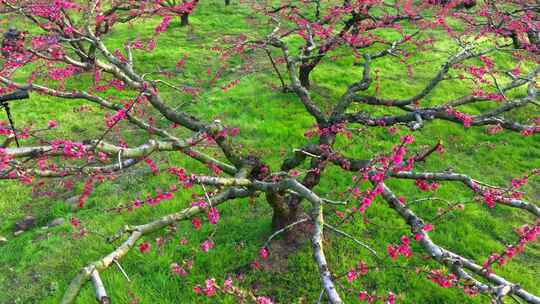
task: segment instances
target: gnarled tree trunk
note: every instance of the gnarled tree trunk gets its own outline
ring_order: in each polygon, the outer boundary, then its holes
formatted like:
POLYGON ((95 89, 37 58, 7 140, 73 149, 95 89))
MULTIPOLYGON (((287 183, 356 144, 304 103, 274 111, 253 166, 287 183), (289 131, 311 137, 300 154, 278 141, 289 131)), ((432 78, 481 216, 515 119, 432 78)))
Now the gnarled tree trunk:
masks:
POLYGON ((300 219, 301 211, 298 205, 290 203, 288 197, 285 193, 281 192, 279 193, 270 193, 266 195, 267 201, 273 210, 272 225, 272 230, 276 231, 284 228, 300 219))
POLYGON ((313 66, 309 65, 301 65, 299 69, 299 78, 301 85, 307 89, 311 88, 310 87, 310 74, 313 69, 313 66))

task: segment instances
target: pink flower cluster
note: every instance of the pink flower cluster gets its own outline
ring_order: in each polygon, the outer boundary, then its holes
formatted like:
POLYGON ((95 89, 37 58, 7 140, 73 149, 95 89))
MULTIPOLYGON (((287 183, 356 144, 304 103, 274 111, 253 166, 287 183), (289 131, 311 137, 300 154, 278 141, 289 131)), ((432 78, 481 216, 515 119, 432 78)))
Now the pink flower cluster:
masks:
POLYGON ((217 224, 218 221, 220 217, 220 215, 217 209, 218 208, 212 207, 208 210, 207 214, 209 222, 213 225, 217 224))
POLYGON ((379 182, 374 188, 373 190, 366 190, 366 192, 361 202, 360 206, 358 210, 360 213, 364 213, 369 207, 373 202, 373 201, 377 195, 381 194, 383 191, 382 183, 379 182))
POLYGON ((536 224, 532 225, 524 225, 520 227, 515 230, 520 237, 519 241, 513 245, 508 245, 502 253, 495 253, 491 254, 488 258, 483 264, 483 268, 490 272, 491 272, 491 265, 495 263, 499 264, 501 266, 505 265, 507 262, 518 254, 523 252, 527 244, 531 243, 536 241, 540 235, 540 220, 537 220, 536 224))
POLYGON ((0 170, 3 170, 7 168, 11 159, 11 157, 7 154, 5 149, 4 148, 0 148, 0 170))
POLYGON ((497 101, 497 102, 501 102, 504 101, 504 96, 498 93, 492 92, 487 92, 483 90, 479 89, 476 89, 473 93, 472 95, 479 98, 497 101))
POLYGON ((144 254, 144 253, 148 252, 151 248, 150 242, 149 244, 147 241, 144 242, 139 245, 139 251, 144 254))
POLYGON ((49 120, 47 126, 49 129, 53 129, 58 127, 58 122, 55 120, 49 120))
POLYGON ((160 23, 155 29, 155 33, 158 35, 166 31, 170 23, 171 19, 171 17, 169 16, 165 16, 160 23))
POLYGON ((81 159, 87 152, 85 147, 82 143, 74 142, 67 140, 53 140, 51 143, 52 150, 55 151, 62 151, 64 156, 69 157, 81 159))
POLYGON ((330 127, 324 128, 318 125, 316 125, 311 129, 305 132, 304 135, 306 138, 310 138, 317 135, 322 136, 332 134, 337 134, 344 133, 347 138, 351 138, 352 134, 351 132, 346 129, 346 125, 342 123, 338 123, 338 124, 331 125, 330 127))
POLYGON ((203 242, 200 247, 203 252, 207 252, 215 246, 214 242, 212 240, 208 239, 203 242))
POLYGON ((161 203, 161 201, 165 200, 169 200, 173 198, 173 194, 170 192, 164 192, 158 191, 158 192, 155 197, 147 197, 145 201, 147 205, 151 206, 155 206, 161 203))
POLYGON ((37 36, 33 36, 31 40, 32 48, 38 50, 42 50, 47 49, 53 45, 57 45, 58 41, 58 38, 52 35, 35 35, 37 36))
POLYGON ((256 298, 257 304, 273 304, 273 300, 272 302, 271 298, 264 296, 260 296, 256 298))
POLYGON ((152 159, 146 157, 145 162, 149 167, 154 175, 157 175, 159 173, 157 165, 154 163, 152 159))
POLYGON ((237 86, 240 82, 240 79, 236 79, 230 82, 226 85, 221 88, 223 92, 226 92, 237 86))
POLYGON ((189 262, 184 262, 184 265, 182 266, 176 263, 172 263, 170 266, 170 270, 173 274, 181 276, 187 276, 188 274, 188 270, 191 270, 192 268, 192 261, 187 261, 189 262))
POLYGON ((62 81, 76 74, 79 70, 79 69, 73 66, 69 66, 65 67, 59 68, 54 68, 50 69, 48 74, 51 79, 57 81, 62 81))
POLYGON ((118 111, 114 114, 114 115, 106 119, 105 124, 108 129, 109 129, 115 126, 118 122, 127 118, 127 109, 122 109, 118 111))
POLYGON ((417 179, 415 182, 415 184, 420 191, 425 192, 432 190, 430 191, 434 191, 439 188, 438 187, 439 185, 435 182, 429 183, 425 180, 421 179, 417 179))
POLYGON ((197 217, 193 217, 191 221, 192 225, 193 226, 195 230, 200 230, 202 223, 201 219, 197 217))
POLYGON ((524 136, 530 136, 536 133, 540 133, 540 127, 534 126, 536 127, 529 127, 521 131, 521 134, 524 136))
POLYGON ((79 207, 82 208, 87 199, 90 195, 92 192, 94 188, 94 180, 92 177, 87 180, 86 181, 84 185, 83 192, 79 198, 79 207))
POLYGON ((390 244, 387 247, 387 251, 388 255, 393 259, 391 260, 396 260, 400 255, 408 258, 412 256, 412 251, 410 247, 410 241, 408 237, 407 236, 403 236, 400 238, 401 244, 398 245, 390 244))
POLYGON ((443 288, 449 288, 456 284, 457 282, 457 277, 456 275, 451 273, 451 274, 446 275, 440 270, 433 270, 428 274, 428 278, 443 288))
POLYGON ((259 252, 259 256, 263 259, 268 259, 269 255, 269 252, 267 248, 265 247, 261 247, 263 248, 260 248, 259 252))
MULTIPOLYGON (((203 295, 210 298, 221 292, 221 293, 234 295, 240 303, 249 302, 248 299, 253 299, 252 297, 248 297, 245 292, 235 287, 231 278, 228 278, 224 281, 223 286, 218 285, 213 277, 205 280, 204 286, 198 285, 194 286, 193 290, 196 294, 203 295)), ((263 296, 258 296, 254 298, 256 304, 274 304, 270 297, 263 296)))
POLYGON ((176 167, 172 167, 168 168, 168 173, 177 177, 177 179, 183 186, 185 189, 192 187, 193 183, 193 178, 187 174, 186 170, 184 168, 176 167))
POLYGON ((191 14, 197 2, 196 0, 193 1, 189 1, 183 2, 181 4, 173 6, 168 7, 168 11, 169 10, 179 15, 186 14, 184 13, 191 14))
POLYGON ((71 1, 63 0, 56 0, 52 1, 36 1, 37 3, 32 4, 28 6, 29 14, 36 16, 42 17, 52 21, 58 20, 62 15, 62 10, 77 9, 80 7, 77 3, 71 1))
POLYGON ((521 178, 516 178, 512 179, 511 184, 514 189, 520 188, 521 187, 526 184, 527 184, 528 180, 528 178, 529 177, 525 176, 521 178))
POLYGON ((463 126, 466 128, 470 127, 473 121, 472 117, 464 113, 463 113, 451 108, 449 108, 446 110, 447 114, 448 114, 454 117, 463 123, 463 126))
POLYGON ((361 275, 366 275, 369 271, 367 264, 363 261, 359 261, 355 268, 348 271, 346 276, 349 283, 351 283, 361 275))

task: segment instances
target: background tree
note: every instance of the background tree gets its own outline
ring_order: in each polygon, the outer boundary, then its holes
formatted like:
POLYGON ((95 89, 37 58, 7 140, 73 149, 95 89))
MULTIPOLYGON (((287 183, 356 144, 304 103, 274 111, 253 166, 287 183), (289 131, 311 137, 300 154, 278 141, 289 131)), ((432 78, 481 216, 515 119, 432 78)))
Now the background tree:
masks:
POLYGON ((180 16, 180 25, 185 26, 189 25, 189 14, 191 14, 194 8, 197 4, 198 0, 192 1, 180 1, 170 0, 168 1, 161 1, 160 5, 164 6, 168 10, 176 15, 180 16))
MULTIPOLYGON (((513 131, 528 137, 540 132, 538 112, 538 27, 538 3, 534 1, 484 1, 466 10, 456 1, 442 4, 429 1, 364 1, 337 3, 302 2, 285 3, 275 7, 255 7, 258 14, 266 16, 273 27, 265 37, 241 36, 227 40, 229 47, 220 49, 219 62, 241 60, 250 64, 251 55, 261 52, 269 54, 274 68, 316 123, 306 134, 307 139, 282 159, 279 169, 240 146, 236 138, 239 130, 219 120, 204 121, 174 102, 180 96, 195 96, 197 89, 171 82, 169 72, 155 69, 145 70, 137 60, 139 53, 155 51, 157 35, 166 35, 171 17, 180 11, 171 10, 170 1, 59 1, 52 7, 47 2, 1 0, 0 9, 6 17, 29 28, 23 48, 6 48, 0 78, 2 94, 22 89, 56 98, 82 100, 105 111, 105 131, 97 138, 44 140, 38 135, 59 126, 52 120, 44 130, 27 126, 15 131, 24 140, 21 148, 9 147, 15 130, 2 127, 1 133, 6 139, 0 151, 0 179, 16 180, 43 189, 49 180, 73 179, 85 184, 78 201, 81 209, 97 184, 111 181, 131 167, 144 163, 156 174, 164 171, 172 177, 169 189, 156 191, 156 196, 132 202, 125 208, 132 209, 171 199, 180 191, 194 191, 195 201, 187 208, 142 225, 126 226, 108 240, 112 242, 123 240, 111 253, 84 267, 65 291, 62 303, 73 303, 82 287, 91 280, 99 301, 106 302, 109 298, 99 275, 135 247, 144 253, 151 247, 143 236, 181 221, 191 220, 195 230, 201 226, 201 213, 214 225, 220 221, 219 206, 239 198, 263 196, 273 211, 273 233, 261 247, 260 256, 267 259, 272 239, 281 234, 288 234, 288 243, 291 247, 309 238, 323 289, 320 296, 332 303, 342 303, 343 294, 356 293, 361 300, 394 302, 397 296, 393 292, 383 295, 347 289, 341 281, 352 282, 360 275, 381 265, 385 255, 339 227, 345 222, 368 220, 364 215, 376 199, 381 199, 411 228, 399 240, 385 245, 389 260, 413 256, 413 242, 440 265, 442 269, 418 270, 442 287, 460 288, 468 295, 485 294, 497 303, 510 296, 529 303, 540 303, 540 298, 494 272, 494 265, 502 266, 538 237, 540 230, 540 208, 524 199, 520 188, 540 172, 534 170, 513 179, 505 186, 494 186, 452 170, 431 170, 422 163, 444 151, 443 144, 434 138, 432 146, 425 149, 413 147, 414 137, 408 134, 393 140, 391 148, 365 158, 349 155, 355 146, 371 143, 363 132, 364 128, 385 128, 394 134, 398 128, 419 132, 428 124, 438 121, 450 122, 454 127, 486 127, 489 133, 513 131), (529 214, 529 222, 517 229, 518 240, 480 263, 435 243, 429 235, 434 226, 422 217, 422 211, 393 191, 393 184, 413 180, 416 187, 425 192, 437 190, 440 182, 460 182, 470 189, 476 199, 491 208, 518 209, 529 214), (399 76, 414 79, 415 71, 422 63, 414 60, 425 52, 446 53, 448 58, 435 70, 417 94, 410 96, 389 96, 379 82, 380 74, 395 72, 390 65, 403 65, 405 73, 399 76), (329 231, 353 240, 372 260, 374 265, 361 264, 344 274, 333 274, 326 257, 324 233, 329 231), (357 81, 347 84, 339 100, 326 100, 320 81, 311 75, 316 67, 325 64, 325 60, 344 60, 347 73, 358 74, 357 81), (188 171, 172 163, 160 166, 151 158, 161 152, 181 153, 211 170, 211 175, 188 171), (338 170, 352 179, 346 190, 331 197, 322 197, 316 189, 329 170, 338 170), (150 22, 160 18, 151 36, 143 37, 134 34, 119 47, 113 37, 116 29, 122 27, 135 28, 143 22, 150 22), (469 84, 470 93, 450 92, 452 82, 469 84), (430 98, 436 90, 448 90, 447 98, 442 100, 430 98), (371 69, 380 60, 390 60, 386 68, 371 69), (82 88, 69 81, 75 78, 86 79, 82 88), (514 65, 499 65, 496 59, 503 57, 514 65), (136 140, 127 136, 128 131, 136 133, 136 140), (301 173, 302 166, 308 159, 309 167, 301 173)), ((232 294, 242 301, 269 303, 271 299, 227 281, 221 284, 209 278, 203 286, 196 286, 194 291, 210 297, 218 293, 232 294)), ((214 86, 224 71, 219 68, 215 72, 208 70, 209 81, 201 77, 200 86, 214 86)), ((207 252, 215 245, 211 235, 200 247, 207 252)), ((175 64, 177 73, 186 63, 185 57, 175 64)), ((82 224, 74 218, 73 225, 84 233, 82 224)), ((461 207, 450 205, 440 216, 461 207)), ((184 265, 172 265, 172 270, 181 273, 184 265)), ((222 89, 227 90, 238 82, 236 78, 222 89)))

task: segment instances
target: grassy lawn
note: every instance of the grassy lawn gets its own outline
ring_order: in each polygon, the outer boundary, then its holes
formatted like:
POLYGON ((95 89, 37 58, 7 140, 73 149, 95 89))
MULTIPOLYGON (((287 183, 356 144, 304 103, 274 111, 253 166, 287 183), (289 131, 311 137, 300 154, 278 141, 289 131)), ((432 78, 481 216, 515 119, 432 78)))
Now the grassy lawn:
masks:
MULTIPOLYGON (((145 206, 132 212, 115 212, 106 210, 155 193, 156 188, 168 189, 172 177, 165 172, 155 176, 142 164, 114 182, 101 185, 92 193, 83 209, 74 208, 65 202, 74 193, 64 193, 52 198, 33 196, 30 188, 12 182, 0 181, 0 234, 9 240, 0 245, 0 303, 58 303, 66 287, 82 266, 114 250, 115 244, 107 244, 103 237, 113 234, 126 224, 141 224, 191 205, 191 191, 178 191, 173 199, 154 207, 145 206), (69 223, 47 229, 39 228, 58 217, 80 219, 89 233, 78 239, 69 223), (37 218, 37 227, 18 236, 13 236, 14 222, 31 213, 37 218)), ((192 291, 193 286, 212 276, 219 282, 243 269, 242 286, 252 288, 257 294, 272 296, 278 303, 315 303, 321 289, 318 273, 308 245, 291 252, 279 271, 251 270, 249 266, 270 234, 271 211, 261 196, 254 201, 238 200, 223 205, 217 228, 206 223, 196 234, 189 222, 179 223, 175 232, 162 231, 144 238, 154 246, 145 255, 134 249, 120 262, 130 281, 114 266, 101 275, 113 303, 127 303, 136 298, 142 303, 235 303, 234 298, 220 297, 209 299, 198 296, 192 291), (193 259, 193 271, 185 277, 171 275, 170 263, 193 259), (216 247, 207 253, 200 253, 199 245, 215 229, 216 247), (157 237, 170 238, 158 253, 155 243, 157 237), (188 245, 179 244, 183 237, 188 239, 188 245)), ((225 124, 239 128, 238 142, 277 170, 284 154, 310 141, 302 134, 315 123, 294 95, 272 89, 280 84, 263 54, 254 54, 251 73, 243 73, 235 64, 229 64, 219 85, 205 88, 196 99, 172 91, 164 94, 169 103, 208 120, 219 119, 225 124), (226 93, 219 88, 238 77, 241 82, 226 93)), ((540 140, 508 132, 488 136, 483 128, 465 128, 455 124, 436 122, 428 124, 415 137, 414 150, 421 150, 443 139, 446 152, 442 157, 434 156, 417 168, 433 171, 451 168, 491 184, 505 185, 510 179, 540 166, 540 140)), ((192 26, 181 28, 176 23, 158 39, 156 52, 136 54, 141 71, 172 66, 187 53, 189 57, 182 73, 169 81, 182 85, 196 85, 196 79, 204 78, 209 67, 215 69, 220 63, 212 49, 225 32, 232 36, 244 33, 254 37, 269 31, 243 5, 235 2, 226 8, 221 1, 202 1, 190 19, 192 26)), ((518 239, 512 228, 532 220, 528 214, 501 206, 493 209, 473 200, 470 193, 460 185, 443 183, 435 196, 466 204, 464 210, 453 212, 434 223, 433 239, 441 245, 480 263, 491 253, 502 250, 505 244, 518 239)), ((387 257, 381 266, 350 285, 343 279, 339 282, 355 292, 343 294, 347 303, 355 302, 360 289, 386 296, 389 291, 399 294, 400 303, 487 303, 490 299, 480 296, 467 299, 459 289, 443 289, 416 272, 417 268, 428 270, 440 267, 427 260, 419 246, 413 243, 414 257, 393 262, 387 257)), ((85 103, 33 95, 31 100, 13 105, 15 123, 44 126, 50 118, 58 120, 60 127, 43 137, 79 140, 99 136, 105 129, 102 110, 93 106, 84 114, 73 111, 85 103)), ((364 224, 361 217, 341 227, 371 246, 382 256, 386 256, 386 244, 398 242, 400 236, 409 233, 406 224, 383 202, 379 200, 365 213, 373 224, 364 224)), ((414 95, 434 74, 447 55, 442 52, 418 58, 413 80, 403 76, 406 70, 391 57, 376 61, 375 67, 383 71, 380 81, 381 94, 386 97, 404 97, 414 95)), ((361 73, 351 74, 351 58, 338 56, 336 60, 329 59, 314 71, 314 99, 327 110, 361 73)), ((540 294, 540 245, 534 244, 503 268, 495 268, 498 273, 533 293, 540 294)), ((338 143, 348 155, 364 159, 387 151, 409 130, 402 128, 394 135, 383 129, 363 130, 352 142, 340 137, 338 143)), ((328 232, 326 250, 332 271, 337 274, 344 273, 362 259, 373 266, 372 258, 350 241, 328 232)), ((352 175, 331 167, 316 192, 323 196, 333 197, 351 185, 352 175)), ((208 173, 208 168, 188 160, 181 154, 169 153, 155 158, 159 165, 173 164, 193 172, 208 173)), ((435 102, 467 92, 467 85, 456 81, 447 81, 423 102, 435 102)), ((389 182, 396 192, 411 201, 432 195, 417 191, 412 182, 389 182)), ((414 205, 414 211, 426 219, 436 218, 441 202, 423 202, 414 205)), ((136 37, 137 33, 126 26, 114 34, 114 40, 108 47, 136 37)), ((536 203, 540 197, 540 183, 532 179, 526 188, 528 200, 536 203)), ((88 284, 80 295, 78 303, 95 303, 93 289, 88 284)), ((140 34, 151 33, 159 19, 136 26, 140 34)), ((145 142, 147 138, 133 133, 128 139, 134 144, 145 142)), ((84 87, 86 75, 70 85, 84 87)), ((442 50, 453 47, 449 41, 438 46, 442 50)), ((528 108, 514 115, 532 115, 528 108)), ((82 185, 78 185, 77 195, 82 191, 82 185)), ((338 49, 335 56, 347 51, 338 49)))

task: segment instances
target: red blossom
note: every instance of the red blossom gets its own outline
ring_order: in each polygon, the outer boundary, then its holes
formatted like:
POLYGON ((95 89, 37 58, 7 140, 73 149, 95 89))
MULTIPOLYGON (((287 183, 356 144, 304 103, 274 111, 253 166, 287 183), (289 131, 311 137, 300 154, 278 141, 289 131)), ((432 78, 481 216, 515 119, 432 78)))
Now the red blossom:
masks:
POLYGON ((145 253, 149 251, 151 247, 151 244, 145 241, 146 242, 141 243, 139 246, 139 251, 144 254, 145 253))
POLYGON ((191 220, 192 226, 193 226, 195 230, 200 230, 202 222, 199 218, 195 217, 191 220))

